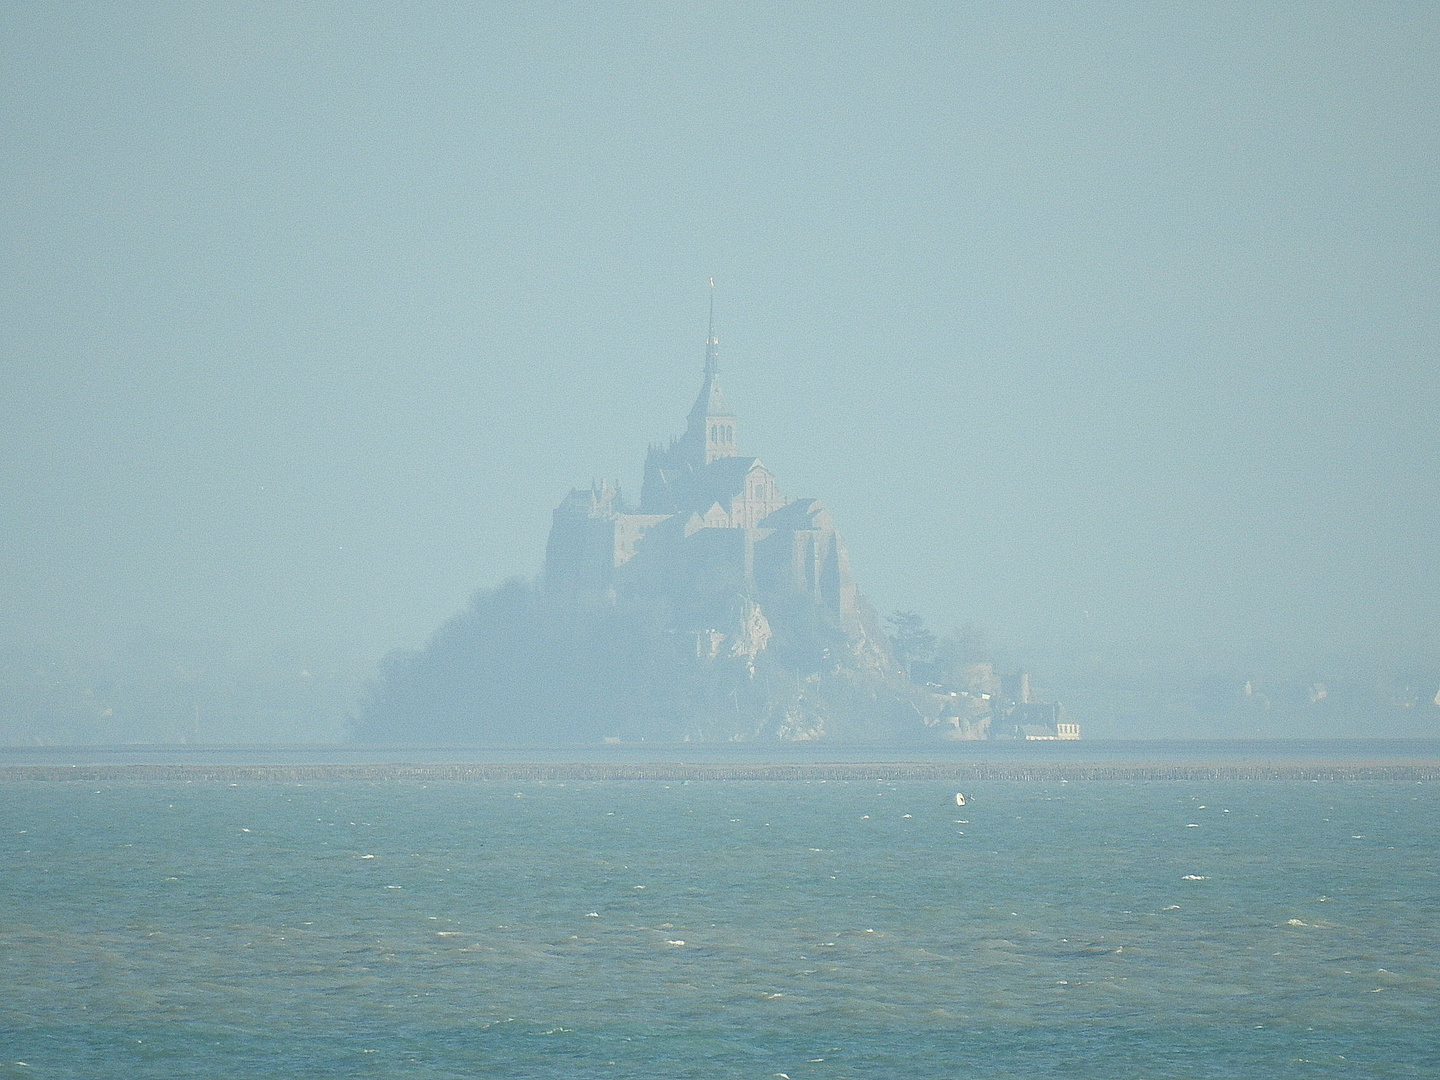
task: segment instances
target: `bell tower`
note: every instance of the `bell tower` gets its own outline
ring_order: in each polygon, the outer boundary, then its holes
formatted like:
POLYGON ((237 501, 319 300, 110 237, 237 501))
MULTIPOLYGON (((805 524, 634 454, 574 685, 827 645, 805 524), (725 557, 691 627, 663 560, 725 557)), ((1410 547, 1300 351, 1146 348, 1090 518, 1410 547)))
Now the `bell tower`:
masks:
POLYGON ((689 414, 686 432, 681 441, 686 445, 686 455, 694 468, 700 468, 718 459, 737 456, 736 437, 736 418, 725 401, 718 378, 718 343, 714 323, 714 278, 710 282, 710 310, 703 381, 698 397, 689 414))
POLYGON ((676 486, 717 460, 738 456, 736 441, 737 422, 721 391, 718 376, 718 338, 715 332, 714 313, 714 278, 710 282, 710 313, 703 379, 699 394, 689 413, 685 433, 665 446, 652 445, 647 453, 640 502, 641 512, 670 514, 677 511, 676 486))

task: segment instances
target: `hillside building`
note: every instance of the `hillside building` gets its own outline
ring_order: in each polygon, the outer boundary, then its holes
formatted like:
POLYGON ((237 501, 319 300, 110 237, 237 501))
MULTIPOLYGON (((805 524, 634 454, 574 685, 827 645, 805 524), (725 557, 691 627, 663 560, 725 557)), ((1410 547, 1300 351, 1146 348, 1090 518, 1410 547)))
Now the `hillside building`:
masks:
POLYGON ((680 630, 695 635, 698 654, 754 655, 769 643, 772 619, 806 608, 819 609, 842 636, 855 659, 872 668, 890 664, 889 653, 873 613, 856 591, 843 542, 824 504, 815 499, 786 499, 773 472, 757 457, 740 455, 737 419, 721 390, 712 305, 702 382, 683 435, 647 450, 638 505, 626 500, 617 483, 604 482, 572 491, 555 510, 545 559, 544 588, 551 596, 611 598, 628 593, 666 598, 680 630))
POLYGON ((628 501, 615 481, 572 490, 554 511, 543 575, 543 594, 567 611, 622 610, 664 634, 659 652, 693 665, 674 677, 692 689, 686 712, 690 731, 703 738, 771 737, 793 741, 825 737, 1061 740, 1079 738, 1079 731, 1058 706, 1033 702, 1027 676, 1003 685, 989 663, 971 665, 956 686, 934 684, 897 663, 874 611, 856 588, 843 541, 824 503, 812 498, 788 499, 764 461, 741 453, 740 425, 721 388, 712 306, 701 385, 682 435, 647 449, 638 501, 628 501))

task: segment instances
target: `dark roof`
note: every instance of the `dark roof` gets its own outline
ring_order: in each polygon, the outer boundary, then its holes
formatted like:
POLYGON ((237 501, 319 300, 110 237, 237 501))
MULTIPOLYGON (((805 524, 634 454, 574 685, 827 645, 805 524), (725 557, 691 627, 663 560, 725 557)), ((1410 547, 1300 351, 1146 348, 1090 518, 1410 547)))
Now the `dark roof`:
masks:
POLYGON ((730 410, 721 390, 717 374, 706 372, 698 397, 689 415, 692 426, 698 418, 713 417, 733 418, 734 414, 730 410))
POLYGON ((832 528, 828 513, 820 500, 811 498, 796 499, 770 514, 759 523, 760 528, 783 530, 798 530, 832 528))
POLYGON ((673 490, 677 506, 682 510, 693 510, 703 513, 717 502, 724 506, 744 490, 745 478, 754 467, 761 464, 757 457, 728 457, 718 459, 675 482, 673 490))

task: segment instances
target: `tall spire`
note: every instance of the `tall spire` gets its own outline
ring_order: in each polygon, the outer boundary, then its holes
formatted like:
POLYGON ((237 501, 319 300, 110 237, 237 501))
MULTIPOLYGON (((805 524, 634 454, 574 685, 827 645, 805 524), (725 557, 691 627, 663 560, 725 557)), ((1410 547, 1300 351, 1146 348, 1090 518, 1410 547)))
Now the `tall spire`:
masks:
POLYGON ((714 313, 714 304, 715 288, 714 277, 709 277, 709 325, 707 337, 706 354, 704 373, 708 376, 712 376, 718 372, 718 339, 715 332, 714 313))
POLYGON ((714 281, 711 277, 709 330, 707 336, 705 367, 701 390, 689 415, 686 435, 682 438, 695 469, 720 458, 737 456, 735 437, 736 421, 722 394, 718 377, 718 340, 714 324, 714 281))

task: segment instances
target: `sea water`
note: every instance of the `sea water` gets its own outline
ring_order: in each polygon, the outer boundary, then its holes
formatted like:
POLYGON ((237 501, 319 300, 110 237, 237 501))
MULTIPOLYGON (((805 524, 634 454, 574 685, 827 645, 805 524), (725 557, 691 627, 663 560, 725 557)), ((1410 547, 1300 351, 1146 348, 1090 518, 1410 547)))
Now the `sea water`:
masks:
POLYGON ((1393 781, 984 781, 957 807, 953 787, 859 776, 827 781, 316 782, 11 782, 0 784, 0 1077, 790 1077, 1381 1077, 1440 1076, 1440 784, 1393 781))

